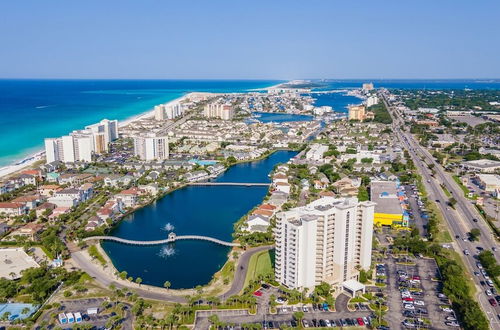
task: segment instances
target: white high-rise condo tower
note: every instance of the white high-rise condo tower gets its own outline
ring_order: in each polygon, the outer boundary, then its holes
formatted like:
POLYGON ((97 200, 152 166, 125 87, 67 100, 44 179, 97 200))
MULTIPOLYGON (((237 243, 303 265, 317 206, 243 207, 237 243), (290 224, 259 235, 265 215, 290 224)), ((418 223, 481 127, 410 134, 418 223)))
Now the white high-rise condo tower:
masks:
POLYGON ((374 207, 375 203, 369 201, 363 202, 358 202, 357 198, 350 198, 336 199, 332 197, 323 197, 305 206, 278 213, 275 230, 276 250, 275 273, 277 281, 290 288, 312 288, 323 282, 339 286, 346 281, 358 279, 360 269, 369 270, 371 263, 374 207))

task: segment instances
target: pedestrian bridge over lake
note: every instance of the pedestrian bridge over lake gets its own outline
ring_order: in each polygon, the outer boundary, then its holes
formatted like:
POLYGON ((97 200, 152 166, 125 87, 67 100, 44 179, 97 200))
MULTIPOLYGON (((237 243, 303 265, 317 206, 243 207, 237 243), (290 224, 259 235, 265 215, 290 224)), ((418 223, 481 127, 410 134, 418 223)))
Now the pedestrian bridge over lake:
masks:
POLYGON ((170 233, 167 239, 159 240, 146 241, 132 240, 111 236, 93 236, 82 239, 84 241, 99 240, 105 240, 112 241, 125 244, 136 245, 159 245, 168 243, 172 243, 179 240, 202 240, 212 242, 220 245, 232 247, 239 246, 241 245, 238 243, 228 242, 224 241, 214 238, 206 236, 192 235, 182 235, 178 236, 174 233, 170 233))
POLYGON ((272 183, 253 183, 233 182, 192 182, 188 184, 194 186, 249 186, 247 187, 254 186, 268 186, 272 183))

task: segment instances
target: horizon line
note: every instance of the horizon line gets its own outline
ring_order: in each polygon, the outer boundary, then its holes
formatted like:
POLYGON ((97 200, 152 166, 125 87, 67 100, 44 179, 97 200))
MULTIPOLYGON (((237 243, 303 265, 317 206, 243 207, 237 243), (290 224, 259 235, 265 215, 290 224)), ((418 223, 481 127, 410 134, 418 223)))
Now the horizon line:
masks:
POLYGON ((466 77, 462 78, 293 78, 289 79, 271 78, 111 78, 102 78, 97 77, 95 78, 53 77, 49 78, 39 77, 0 77, 0 80, 124 80, 122 81, 131 80, 171 81, 187 80, 206 81, 274 81, 282 81, 305 80, 316 81, 320 80, 331 81, 344 81, 349 80, 353 81, 364 80, 380 81, 385 80, 489 80, 500 81, 500 77, 496 78, 480 77, 482 78, 470 78, 466 77))

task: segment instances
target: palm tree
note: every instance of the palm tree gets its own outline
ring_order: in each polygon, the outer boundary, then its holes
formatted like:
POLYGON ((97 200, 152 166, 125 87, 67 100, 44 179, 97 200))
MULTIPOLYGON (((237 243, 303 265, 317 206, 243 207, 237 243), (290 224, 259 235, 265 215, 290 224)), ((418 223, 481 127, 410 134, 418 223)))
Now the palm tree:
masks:
POLYGON ((167 290, 171 287, 171 282, 167 281, 165 281, 163 285, 167 290))
POLYGON ((142 278, 139 277, 138 276, 135 280, 136 283, 140 286, 142 282, 142 278))

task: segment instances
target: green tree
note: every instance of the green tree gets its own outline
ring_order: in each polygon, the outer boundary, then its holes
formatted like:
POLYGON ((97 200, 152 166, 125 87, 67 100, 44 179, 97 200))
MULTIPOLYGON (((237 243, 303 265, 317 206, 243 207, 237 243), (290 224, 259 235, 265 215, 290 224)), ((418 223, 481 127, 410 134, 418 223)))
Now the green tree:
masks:
POLYGON ((360 186, 358 189, 358 194, 357 196, 359 201, 368 201, 369 199, 369 195, 366 187, 364 186, 360 186))
POLYGON ((476 241, 478 241, 481 234, 479 229, 478 228, 474 228, 470 230, 469 235, 471 239, 471 240, 476 241))
POLYGON ((297 311, 293 313, 293 317, 300 325, 301 323, 301 322, 304 317, 304 312, 302 311, 297 311))
POLYGON ((165 281, 163 285, 167 290, 171 287, 171 282, 167 281, 165 281))

